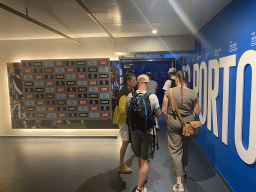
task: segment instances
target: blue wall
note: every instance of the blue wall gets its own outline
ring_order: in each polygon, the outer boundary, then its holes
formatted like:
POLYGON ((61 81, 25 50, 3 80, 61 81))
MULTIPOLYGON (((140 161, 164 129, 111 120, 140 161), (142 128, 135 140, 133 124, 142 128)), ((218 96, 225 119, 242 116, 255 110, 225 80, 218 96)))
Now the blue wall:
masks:
MULTIPOLYGON (((222 126, 223 116, 222 112, 223 108, 223 84, 224 86, 223 78, 224 72, 223 68, 219 68, 219 91, 217 99, 217 114, 218 136, 215 136, 213 132, 213 121, 211 130, 207 129, 208 116, 199 137, 196 140, 209 158, 223 176, 227 182, 234 191, 256 191, 256 163, 249 163, 245 161, 241 154, 238 153, 238 149, 235 142, 238 137, 235 132, 236 120, 236 101, 237 83, 240 79, 237 80, 237 70, 239 62, 243 54, 249 50, 256 50, 256 1, 252 0, 243 1, 239 0, 235 0, 224 9, 200 30, 199 39, 197 43, 196 52, 192 54, 180 54, 184 65, 191 65, 191 76, 193 73, 193 64, 198 63, 200 67, 202 62, 206 62, 208 68, 209 66, 209 61, 216 59, 220 64, 220 59, 227 56, 236 55, 236 66, 229 69, 230 73, 229 94, 228 123, 228 139, 226 145, 222 140, 223 135, 222 130, 222 126)), ((256 98, 251 98, 252 89, 255 85, 251 83, 253 78, 252 74, 254 65, 248 62, 248 66, 244 69, 244 89, 242 135, 243 146, 246 151, 249 146, 249 136, 256 127, 256 125, 250 127, 250 121, 256 118, 256 114, 250 114, 251 104, 256 98)), ((255 157, 256 150, 249 155, 255 157)), ((202 106, 208 104, 202 102, 202 106)), ((256 57, 251 59, 256 61, 256 57)), ((255 149, 256 146, 250 146, 255 149)), ((256 140, 254 137, 250 139, 256 140)))

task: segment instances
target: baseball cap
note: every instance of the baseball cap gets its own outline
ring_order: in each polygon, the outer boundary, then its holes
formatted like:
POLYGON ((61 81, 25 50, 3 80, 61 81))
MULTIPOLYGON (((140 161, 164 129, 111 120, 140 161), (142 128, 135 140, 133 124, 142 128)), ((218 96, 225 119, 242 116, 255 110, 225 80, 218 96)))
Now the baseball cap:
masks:
POLYGON ((138 76, 137 80, 139 81, 139 79, 143 78, 145 80, 142 82, 150 82, 149 77, 147 75, 143 74, 139 76, 138 76))
POLYGON ((176 69, 174 68, 170 68, 168 72, 169 73, 176 73, 176 69))

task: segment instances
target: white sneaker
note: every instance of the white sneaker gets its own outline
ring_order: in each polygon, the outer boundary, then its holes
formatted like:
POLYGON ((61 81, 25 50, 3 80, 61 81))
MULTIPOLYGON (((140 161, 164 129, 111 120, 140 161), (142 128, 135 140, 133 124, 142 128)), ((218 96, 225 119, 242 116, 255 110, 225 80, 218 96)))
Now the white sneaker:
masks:
POLYGON ((184 189, 183 184, 175 184, 173 187, 173 192, 184 192, 184 189))
POLYGON ((143 187, 144 188, 140 191, 139 191, 137 188, 135 192, 143 192, 147 192, 147 188, 143 187))

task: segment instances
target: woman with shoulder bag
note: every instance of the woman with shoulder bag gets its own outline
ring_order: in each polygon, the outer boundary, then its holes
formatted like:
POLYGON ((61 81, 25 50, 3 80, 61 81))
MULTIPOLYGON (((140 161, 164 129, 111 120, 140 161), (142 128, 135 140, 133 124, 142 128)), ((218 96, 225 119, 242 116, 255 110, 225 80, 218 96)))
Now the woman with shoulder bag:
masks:
POLYGON ((183 127, 178 117, 177 112, 176 114, 172 108, 171 96, 173 97, 177 104, 178 109, 184 121, 187 122, 194 121, 194 114, 199 116, 201 109, 198 103, 198 97, 195 91, 187 87, 188 77, 188 73, 185 71, 178 71, 176 75, 175 84, 176 82, 176 87, 171 90, 166 90, 163 100, 162 109, 162 113, 167 125, 168 132, 167 137, 168 135, 168 143, 169 151, 171 155, 173 171, 177 179, 177 183, 173 187, 173 192, 180 191, 184 191, 183 183, 182 185, 181 181, 181 177, 186 176, 185 167, 188 163, 188 150, 190 138, 182 135, 183 131, 183 127))

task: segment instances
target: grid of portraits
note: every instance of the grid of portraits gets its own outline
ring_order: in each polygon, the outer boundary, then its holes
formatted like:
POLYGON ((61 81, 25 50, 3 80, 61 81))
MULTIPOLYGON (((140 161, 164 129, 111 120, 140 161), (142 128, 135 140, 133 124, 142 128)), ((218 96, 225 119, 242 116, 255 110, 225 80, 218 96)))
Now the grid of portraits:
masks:
POLYGON ((23 92, 25 100, 24 105, 25 117, 29 120, 49 120, 53 119, 58 120, 68 119, 72 120, 107 119, 112 119, 111 100, 110 65, 109 59, 76 59, 70 60, 22 60, 23 92))

